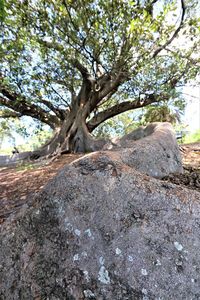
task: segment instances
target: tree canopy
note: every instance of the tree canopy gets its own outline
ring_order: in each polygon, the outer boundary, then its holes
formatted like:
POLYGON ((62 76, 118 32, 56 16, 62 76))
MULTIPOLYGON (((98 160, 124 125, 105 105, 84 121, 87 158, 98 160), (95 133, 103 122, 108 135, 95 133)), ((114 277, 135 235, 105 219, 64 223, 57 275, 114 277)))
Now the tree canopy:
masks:
POLYGON ((88 143, 84 141, 91 132, 106 120, 123 112, 168 100, 177 101, 181 87, 198 74, 200 63, 199 51, 200 45, 200 18, 196 15, 198 1, 177 0, 173 1, 155 0, 142 1, 122 0, 103 1, 79 0, 0 0, 0 20, 1 24, 0 43, 0 112, 1 118, 19 118, 25 115, 31 117, 49 125, 55 132, 51 152, 61 149, 75 151, 77 147, 77 137, 80 151, 91 150, 88 145, 92 143, 91 136, 88 143))

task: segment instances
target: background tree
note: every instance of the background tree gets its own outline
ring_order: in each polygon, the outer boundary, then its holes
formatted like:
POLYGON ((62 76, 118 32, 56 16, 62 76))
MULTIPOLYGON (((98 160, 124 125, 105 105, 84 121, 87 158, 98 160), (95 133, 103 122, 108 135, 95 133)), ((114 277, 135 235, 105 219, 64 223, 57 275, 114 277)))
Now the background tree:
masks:
POLYGON ((189 79, 196 77, 199 69, 199 42, 200 20, 195 16, 194 12, 198 2, 182 0, 172 1, 128 1, 115 0, 111 1, 53 0, 23 0, 19 1, 1 0, 3 4, 3 11, 1 20, 0 47, 1 68, 0 77, 0 95, 1 117, 19 118, 24 115, 29 116, 51 127, 54 132, 53 138, 37 152, 37 156, 70 151, 80 152, 91 151, 99 149, 104 145, 105 140, 95 140, 91 134, 94 129, 107 120, 124 112, 142 107, 165 100, 177 99, 178 95, 177 87, 184 85, 189 79))
POLYGON ((151 105, 146 108, 145 109, 144 113, 140 115, 140 123, 143 125, 147 125, 148 123, 155 122, 167 122, 171 123, 175 126, 177 123, 181 124, 181 118, 184 112, 185 108, 185 103, 184 99, 180 97, 181 98, 171 101, 165 101, 157 103, 151 105))
POLYGON ((26 151, 32 151, 37 149, 43 145, 52 137, 52 130, 50 130, 48 126, 38 121, 34 121, 29 118, 31 117, 23 117, 19 119, 17 118, 11 118, 0 120, 0 148, 1 154, 6 154, 11 155, 15 145, 20 153, 26 151), (30 126, 23 126, 28 123, 30 126))

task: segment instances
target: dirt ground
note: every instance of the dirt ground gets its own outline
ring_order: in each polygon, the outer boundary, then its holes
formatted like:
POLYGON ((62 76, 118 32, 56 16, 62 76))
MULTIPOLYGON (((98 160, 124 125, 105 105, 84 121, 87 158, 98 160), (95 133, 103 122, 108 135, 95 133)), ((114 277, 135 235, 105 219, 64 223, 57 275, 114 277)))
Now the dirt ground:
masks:
MULTIPOLYGON (((22 205, 26 203, 29 204, 35 196, 51 178, 55 176, 58 171, 66 164, 70 163, 82 155, 70 154, 64 155, 53 161, 45 161, 32 165, 23 165, 11 168, 4 168, 0 169, 0 223, 2 223, 10 214, 18 211, 22 205)), ((183 159, 184 174, 173 174, 163 179, 192 189, 200 190, 200 143, 192 143, 194 144, 181 145, 180 147, 183 159)))
POLYGON ((200 191, 200 143, 191 143, 193 144, 189 144, 181 145, 180 148, 182 155, 182 160, 184 169, 184 173, 182 174, 172 174, 162 179, 179 185, 185 186, 190 189, 194 189, 200 191))
POLYGON ((63 155, 57 159, 53 161, 47 160, 33 164, 19 165, 15 167, 4 168, 0 169, 0 223, 2 223, 10 214, 18 211, 23 204, 27 203, 31 203, 33 198, 44 186, 50 179, 54 177, 59 170, 66 164, 68 164, 82 156, 75 154, 69 154, 67 155, 63 155))

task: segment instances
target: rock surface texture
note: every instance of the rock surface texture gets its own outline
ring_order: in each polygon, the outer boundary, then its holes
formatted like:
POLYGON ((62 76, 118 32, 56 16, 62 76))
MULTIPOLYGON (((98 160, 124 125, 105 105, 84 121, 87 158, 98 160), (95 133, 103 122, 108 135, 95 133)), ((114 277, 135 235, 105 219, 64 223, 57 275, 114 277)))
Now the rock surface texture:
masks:
POLYGON ((151 176, 161 178, 170 174, 171 173, 182 173, 183 171, 180 152, 177 143, 173 129, 170 123, 153 123, 145 127, 141 127, 126 135, 120 139, 113 139, 112 144, 108 144, 105 148, 116 151, 120 149, 120 153, 121 159, 124 163, 134 168, 151 176))
POLYGON ((126 162, 121 160, 122 152, 117 150, 97 152, 86 156, 65 167, 46 187, 38 197, 34 207, 22 210, 20 215, 2 224, 0 239, 0 299, 12 300, 21 299, 77 300, 86 299, 107 300, 146 299, 200 299, 200 253, 199 223, 200 209, 200 192, 193 191, 153 178, 139 172, 126 162))

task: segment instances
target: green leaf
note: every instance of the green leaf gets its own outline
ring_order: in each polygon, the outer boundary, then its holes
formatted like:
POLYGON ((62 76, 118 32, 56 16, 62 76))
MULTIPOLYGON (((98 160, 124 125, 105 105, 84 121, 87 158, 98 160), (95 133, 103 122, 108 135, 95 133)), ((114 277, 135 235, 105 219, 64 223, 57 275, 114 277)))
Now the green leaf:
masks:
POLYGON ((6 15, 5 10, 4 0, 0 0, 0 21, 4 21, 6 15))

